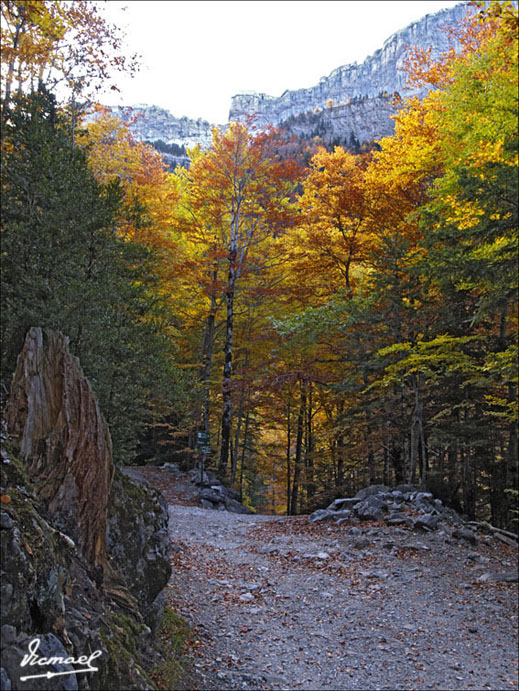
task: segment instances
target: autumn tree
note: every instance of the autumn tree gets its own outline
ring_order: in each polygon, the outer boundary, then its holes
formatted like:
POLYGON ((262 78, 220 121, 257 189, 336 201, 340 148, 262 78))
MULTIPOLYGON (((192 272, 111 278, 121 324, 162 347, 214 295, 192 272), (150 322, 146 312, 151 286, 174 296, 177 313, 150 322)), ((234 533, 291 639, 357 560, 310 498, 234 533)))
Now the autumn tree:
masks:
POLYGON ((1 0, 2 76, 2 97, 5 105, 9 104, 12 92, 35 90, 41 81, 52 91, 59 87, 64 94, 89 95, 111 78, 113 71, 134 71, 136 67, 135 56, 123 56, 122 51, 122 38, 118 29, 110 25, 103 17, 95 3, 84 0, 69 2, 58 0, 1 0))
POLYGON ((321 268, 326 269, 332 281, 336 272, 339 271, 347 291, 352 292, 353 268, 361 262, 369 239, 366 226, 366 208, 363 181, 365 162, 362 157, 352 155, 340 147, 336 147, 332 153, 322 149, 310 160, 310 172, 305 180, 303 194, 300 200, 303 221, 302 226, 303 237, 312 261, 319 262, 321 268))
MULTIPOLYGON (((390 220, 392 205, 395 209, 393 228, 401 227, 398 235, 384 233, 384 252, 376 255, 369 281, 391 275, 387 238, 411 241, 398 263, 401 278, 415 291, 401 294, 398 318, 386 322, 398 326, 389 342, 379 352, 387 394, 400 390, 408 402, 401 411, 410 411, 404 440, 404 464, 411 480, 419 457, 421 482, 437 479, 435 490, 439 492, 446 476, 451 500, 461 486, 462 510, 474 517, 487 476, 504 489, 506 475, 511 488, 516 487, 515 461, 510 463, 510 453, 515 454, 517 431, 513 418, 516 395, 516 377, 508 365, 515 351, 515 309, 517 298, 517 241, 516 168, 517 18, 510 6, 499 5, 466 22, 460 54, 451 52, 424 72, 424 60, 418 73, 436 88, 421 102, 410 102, 398 116, 395 136, 382 141, 382 151, 376 155, 367 179, 380 215, 390 220), (492 376, 490 362, 501 364, 492 376)), ((500 523, 504 520, 492 498, 492 518, 500 523)), ((396 293, 386 285, 380 294, 387 297, 396 293)))
POLYGON ((225 297, 225 327, 222 395, 221 439, 219 469, 224 475, 227 471, 231 443, 233 347, 236 301, 241 284, 247 277, 263 271, 269 259, 261 253, 268 241, 290 222, 292 213, 290 197, 293 187, 293 169, 288 161, 280 161, 272 147, 272 138, 269 133, 257 134, 245 124, 231 123, 226 133, 214 129, 212 147, 194 158, 188 174, 189 182, 189 212, 193 219, 192 227, 204 244, 208 262, 208 272, 213 271, 215 279, 223 271, 222 285, 225 297))
MULTIPOLYGON (((518 53, 517 10, 509 3, 494 3, 474 17, 466 32, 472 49, 460 60, 454 60, 446 71, 446 84, 438 94, 439 108, 435 115, 439 133, 439 144, 445 164, 445 173, 436 183, 432 199, 422 215, 431 260, 425 270, 449 301, 450 313, 442 312, 442 327, 456 338, 455 346, 470 362, 470 368, 464 378, 465 406, 470 415, 464 421, 465 427, 474 421, 472 432, 462 448, 462 484, 469 513, 474 513, 478 490, 478 477, 492 476, 501 496, 505 488, 517 492, 517 371, 510 365, 517 358, 517 296, 518 212, 517 129, 518 53)), ((503 524, 513 519, 511 501, 496 504, 495 491, 491 502, 494 521, 503 524)))
MULTIPOLYGON (((516 408, 517 373, 511 367, 516 349, 517 262, 517 167, 516 152, 517 37, 516 12, 507 3, 496 3, 465 23, 459 35, 458 53, 454 48, 434 63, 427 54, 417 57, 413 75, 433 88, 426 98, 407 100, 396 117, 395 135, 382 140, 368 162, 353 158, 340 177, 339 150, 313 159, 302 199, 303 215, 297 230, 283 238, 291 248, 292 272, 284 283, 293 301, 277 328, 307 354, 314 349, 318 388, 327 419, 320 433, 332 440, 329 461, 337 479, 344 480, 344 469, 354 467, 358 478, 390 484, 393 479, 430 486, 472 517, 482 501, 497 523, 506 522, 501 508, 504 488, 515 489, 516 464, 510 461, 517 445, 516 408), (363 206, 354 205, 356 189, 363 206)), ((327 468, 320 477, 329 485, 327 468)))
POLYGON ((100 184, 89 169, 84 152, 71 144, 68 118, 60 112, 53 97, 43 90, 29 97, 18 97, 12 103, 4 132, 1 227, 2 236, 2 382, 7 383, 28 328, 35 325, 59 330, 69 336, 72 353, 78 355, 98 397, 105 416, 110 425, 117 460, 129 460, 135 447, 138 432, 148 420, 153 402, 172 405, 181 400, 182 378, 175 369, 174 345, 162 321, 164 313, 156 292, 158 277, 155 271, 156 257, 152 249, 126 240, 119 235, 117 221, 124 194, 118 181, 100 184))

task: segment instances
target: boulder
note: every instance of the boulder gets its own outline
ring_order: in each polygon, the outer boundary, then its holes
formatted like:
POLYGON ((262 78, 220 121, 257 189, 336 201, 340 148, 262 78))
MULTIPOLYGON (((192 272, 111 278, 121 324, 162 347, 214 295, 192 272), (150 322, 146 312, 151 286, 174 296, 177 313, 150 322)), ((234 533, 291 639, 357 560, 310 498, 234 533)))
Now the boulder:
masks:
POLYGON ((399 492, 402 494, 410 494, 414 492, 418 492, 418 488, 412 485, 406 484, 400 484, 395 487, 394 490, 399 492))
POLYGON ((354 504, 359 503, 359 498, 356 497, 352 498, 341 498, 335 500, 326 508, 331 511, 335 511, 343 509, 349 509, 353 508, 354 504))
POLYGON ((327 509, 318 509, 309 516, 309 521, 313 523, 316 522, 326 520, 333 520, 335 513, 334 511, 327 509))
POLYGON ((18 448, 29 481, 38 487, 38 498, 57 526, 72 539, 89 565, 107 567, 106 540, 107 501, 112 473, 112 446, 108 427, 101 413, 94 394, 81 368, 79 360, 69 352, 69 339, 58 332, 32 328, 28 332, 22 352, 19 356, 6 409, 6 420, 8 431, 18 448))
POLYGON ((465 541, 471 544, 476 545, 478 541, 476 534, 474 531, 466 527, 462 527, 454 530, 451 536, 456 539, 465 541))
POLYGON ((354 510, 357 516, 362 520, 371 520, 376 521, 382 518, 387 507, 387 503, 385 501, 375 494, 370 494, 365 499, 354 506, 354 510))
MULTIPOLYGON (((212 472, 207 473, 209 483, 207 486, 203 486, 198 495, 203 508, 222 510, 226 510, 234 513, 249 514, 254 513, 240 502, 240 495, 237 491, 223 486, 212 472)), ((194 483, 200 486, 199 482, 194 483)))
POLYGON ((433 497, 432 493, 422 492, 418 492, 410 494, 409 500, 413 505, 422 510, 430 511, 432 506, 434 506, 433 497))
POLYGON ((178 479, 182 477, 183 475, 182 470, 181 472, 179 468, 177 463, 166 462, 161 466, 161 470, 166 471, 170 473, 176 478, 178 479))
POLYGON ((370 542, 368 538, 363 536, 358 536, 353 542, 353 544, 356 549, 363 549, 369 546, 370 542))
POLYGON ((224 497, 222 492, 218 491, 214 488, 205 488, 201 490, 201 491, 199 496, 201 500, 209 501, 215 504, 220 503, 224 501, 224 497))
POLYGON ((413 521, 413 528, 418 530, 431 531, 436 530, 439 522, 439 517, 430 513, 419 516, 419 517, 413 521))
POLYGON ((227 498, 225 501, 225 506, 226 510, 233 513, 244 514, 251 514, 253 513, 250 509, 246 507, 240 502, 233 498, 227 498))
POLYGON ((337 522, 347 522, 352 516, 353 515, 351 510, 347 509, 337 511, 333 513, 333 519, 337 522))
POLYGON ((387 515, 385 519, 386 523, 394 526, 406 524, 408 520, 404 515, 398 512, 392 512, 387 515))
POLYGON ((384 485, 371 485, 360 490, 355 496, 358 501, 363 500, 370 496, 387 493, 391 492, 390 488, 384 485))

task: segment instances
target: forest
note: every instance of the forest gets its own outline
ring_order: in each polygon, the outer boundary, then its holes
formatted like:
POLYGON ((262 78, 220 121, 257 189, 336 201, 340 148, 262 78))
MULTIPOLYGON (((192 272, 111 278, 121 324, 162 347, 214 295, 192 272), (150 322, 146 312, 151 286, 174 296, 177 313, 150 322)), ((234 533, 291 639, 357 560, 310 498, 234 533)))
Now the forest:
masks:
POLYGON ((29 327, 55 328, 69 337, 109 425, 118 464, 160 464, 171 460, 193 468, 201 457, 258 512, 296 515, 313 511, 339 496, 350 496, 367 484, 417 484, 469 518, 485 519, 507 530, 517 530, 518 456, 517 394, 518 160, 517 148, 518 62, 517 9, 509 2, 480 3, 453 37, 455 47, 434 61, 428 52, 414 51, 406 66, 410 81, 430 88, 427 97, 400 102, 393 135, 357 154, 313 140, 298 141, 273 128, 256 128, 253 119, 214 129, 211 147, 189 149, 190 166, 169 172, 157 149, 132 137, 130 128, 95 101, 97 88, 136 68, 135 58, 123 56, 121 35, 103 19, 94 3, 23 0, 2 0, 2 199, 1 384, 3 400, 29 327))

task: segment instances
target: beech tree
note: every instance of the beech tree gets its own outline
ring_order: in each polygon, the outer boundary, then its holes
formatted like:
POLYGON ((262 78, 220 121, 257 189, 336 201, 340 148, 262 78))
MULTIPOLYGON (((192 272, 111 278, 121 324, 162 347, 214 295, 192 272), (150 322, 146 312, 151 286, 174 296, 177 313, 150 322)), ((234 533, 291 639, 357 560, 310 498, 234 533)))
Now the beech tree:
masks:
POLYGON ((85 96, 94 92, 102 83, 104 87, 114 71, 134 71, 137 65, 136 56, 125 56, 122 52, 122 38, 118 29, 106 22, 95 3, 84 0, 69 2, 58 0, 1 0, 2 82, 2 97, 5 105, 9 104, 11 96, 14 92, 34 90, 40 81, 53 91, 59 86, 64 94, 85 96))
MULTIPOLYGON (((303 193, 300 200, 303 221, 302 226, 302 237, 310 263, 318 263, 320 272, 325 271, 329 275, 330 287, 335 287, 335 273, 339 274, 349 294, 353 288, 353 268, 362 262, 369 240, 369 235, 366 223, 367 217, 363 179, 365 167, 365 161, 363 157, 350 154, 340 147, 336 147, 332 153, 322 149, 310 160, 310 171, 305 180, 303 193)), ((309 266, 309 271, 317 268, 309 266)))
POLYGON ((295 171, 290 162, 280 160, 273 147, 272 133, 257 134, 245 124, 231 123, 225 134, 214 129, 212 147, 194 158, 188 174, 190 189, 190 212, 197 219, 203 218, 204 240, 210 268, 217 265, 225 272, 225 326, 221 429, 219 471, 224 475, 227 471, 231 440, 233 352, 235 305, 240 283, 247 275, 264 270, 265 260, 261 253, 266 241, 290 223, 293 212, 290 199, 295 171))

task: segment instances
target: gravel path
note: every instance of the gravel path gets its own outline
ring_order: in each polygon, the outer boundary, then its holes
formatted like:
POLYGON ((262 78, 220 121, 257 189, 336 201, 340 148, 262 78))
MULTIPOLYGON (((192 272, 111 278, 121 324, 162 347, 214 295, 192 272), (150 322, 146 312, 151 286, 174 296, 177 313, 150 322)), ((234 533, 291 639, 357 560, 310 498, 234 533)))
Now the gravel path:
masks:
POLYGON ((517 689, 517 583, 502 581, 517 570, 517 550, 482 538, 476 548, 453 539, 448 529, 419 535, 406 529, 376 524, 349 525, 310 524, 306 518, 239 515, 193 507, 183 494, 183 504, 173 503, 178 495, 173 490, 168 496, 173 557, 169 599, 195 631, 194 675, 187 686, 192 689, 374 689, 517 689))

